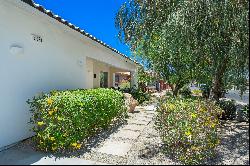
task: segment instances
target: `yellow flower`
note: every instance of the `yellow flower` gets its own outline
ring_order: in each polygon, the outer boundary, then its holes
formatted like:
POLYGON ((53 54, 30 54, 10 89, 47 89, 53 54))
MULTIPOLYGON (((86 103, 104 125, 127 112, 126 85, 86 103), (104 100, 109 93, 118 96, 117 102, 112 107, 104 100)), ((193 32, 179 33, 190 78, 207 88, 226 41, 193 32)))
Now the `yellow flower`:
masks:
POLYGON ((55 112, 52 110, 48 112, 50 116, 55 112))
POLYGON ((82 145, 81 144, 77 144, 76 148, 79 149, 80 149, 82 145))
POLYGON ((197 116, 197 114, 193 113, 191 115, 192 118, 196 118, 197 116))
POLYGON ((210 126, 213 128, 214 128, 216 124, 214 123, 210 126))
POLYGON ((76 147, 77 145, 77 143, 72 143, 71 146, 76 147))
POLYGON ((54 137, 50 137, 51 142, 52 141, 55 141, 55 138, 54 137))
POLYGON ((170 110, 174 110, 175 109, 175 105, 173 104, 169 104, 168 106, 170 110))
POLYGON ((49 99, 48 97, 47 102, 50 106, 53 102, 54 101, 50 98, 49 99))
POLYGON ((43 121, 41 122, 36 123, 39 125, 37 126, 41 126, 44 125, 44 122, 43 121))
POLYGON ((186 131, 185 134, 185 135, 190 136, 191 134, 191 132, 190 131, 186 131))

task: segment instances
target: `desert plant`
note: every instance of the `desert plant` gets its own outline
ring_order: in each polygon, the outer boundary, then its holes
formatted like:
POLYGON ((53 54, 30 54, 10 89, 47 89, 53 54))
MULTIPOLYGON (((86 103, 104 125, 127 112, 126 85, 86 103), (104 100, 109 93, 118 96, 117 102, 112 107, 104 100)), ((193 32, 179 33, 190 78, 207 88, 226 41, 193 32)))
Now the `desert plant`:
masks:
POLYGON ((133 97, 135 99, 140 103, 138 104, 141 104, 146 101, 149 101, 150 99, 150 94, 146 92, 144 92, 140 89, 134 88, 132 88, 130 92, 130 93, 133 97))
POLYGON ((236 108, 237 110, 235 100, 220 100, 218 101, 217 102, 217 106, 218 104, 220 108, 224 110, 222 115, 221 119, 226 120, 231 120, 235 119, 236 115, 236 108))
POLYGON ((31 108, 32 115, 31 122, 34 125, 33 130, 36 134, 34 138, 39 149, 45 151, 50 151, 73 150, 81 148, 86 140, 87 139, 92 136, 99 130, 106 128, 116 119, 123 119, 126 114, 126 110, 124 106, 124 97, 121 92, 110 89, 101 89, 81 90, 59 91, 53 91, 48 94, 44 94, 27 101, 31 108))
POLYGON ((133 88, 128 88, 120 89, 120 91, 124 93, 128 93, 132 95, 134 99, 138 101, 139 103, 140 104, 141 104, 146 101, 149 101, 151 96, 150 95, 150 94, 146 92, 142 92, 144 91, 140 88, 132 87, 133 88))
POLYGON ((167 91, 165 95, 167 97, 172 97, 173 95, 173 93, 169 91, 167 91))
POLYGON ((217 133, 217 128, 219 124, 218 116, 221 114, 222 110, 211 101, 204 101, 200 99, 196 100, 188 98, 173 98, 173 97, 161 102, 157 110, 157 113, 155 125, 156 129, 159 131, 161 138, 164 143, 164 147, 165 151, 168 155, 175 156, 179 160, 186 164, 198 164, 207 158, 213 155, 213 151, 215 147, 219 144, 219 139, 217 133))
POLYGON ((245 121, 249 122, 249 104, 248 104, 244 106, 243 106, 241 110, 243 114, 243 117, 245 121))
POLYGON ((188 86, 184 86, 180 91, 179 93, 184 97, 189 97, 193 94, 192 93, 190 89, 188 86))

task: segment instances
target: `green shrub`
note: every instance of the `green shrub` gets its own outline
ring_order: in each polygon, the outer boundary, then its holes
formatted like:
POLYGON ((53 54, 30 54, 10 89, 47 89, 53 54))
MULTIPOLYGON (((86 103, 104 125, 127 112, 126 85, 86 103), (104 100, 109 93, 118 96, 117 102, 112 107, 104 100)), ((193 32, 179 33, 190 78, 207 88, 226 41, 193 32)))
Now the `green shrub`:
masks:
POLYGON ((128 88, 123 89, 119 90, 124 93, 128 93, 132 95, 134 99, 136 99, 139 103, 140 104, 141 104, 146 101, 149 101, 151 96, 150 95, 149 93, 145 92, 142 91, 142 89, 133 87, 133 88, 128 89, 128 88))
POLYGON ((236 115, 236 104, 234 100, 220 100, 218 101, 217 102, 217 106, 218 104, 220 108, 224 110, 222 114, 222 115, 221 119, 226 120, 231 120, 235 119, 236 115))
POLYGON ((188 86, 184 86, 180 91, 180 94, 184 97, 189 97, 193 94, 192 93, 189 87, 188 86))
POLYGON ((167 97, 172 97, 173 95, 173 93, 169 91, 167 91, 165 95, 167 97))
POLYGON ((146 101, 149 101, 150 99, 150 94, 146 92, 144 92, 140 89, 136 89, 134 88, 130 90, 132 91, 129 92, 133 97, 135 99, 140 103, 138 104, 141 104, 146 101))
POLYGON ((248 122, 249 122, 249 104, 248 104, 244 106, 243 106, 241 110, 243 114, 243 119, 248 122))
POLYGON ((221 114, 222 110, 210 101, 197 100, 181 98, 169 98, 162 102, 161 102, 157 110, 157 113, 155 125, 156 128, 159 132, 163 142, 164 142, 165 151, 167 154, 175 156, 176 159, 181 161, 186 164, 198 164, 207 158, 213 155, 213 151, 215 147, 219 144, 219 139, 217 135, 217 128, 219 124, 218 116, 221 114))
POLYGON ((33 114, 31 121, 34 125, 33 130, 36 134, 35 139, 40 150, 49 151, 72 150, 81 148, 81 147, 86 139, 94 135, 98 130, 106 128, 116 119, 124 118, 126 111, 124 104, 124 97, 121 92, 110 89, 103 89, 99 89, 64 91, 53 91, 48 94, 43 94, 39 97, 34 97, 33 100, 28 100, 33 114))

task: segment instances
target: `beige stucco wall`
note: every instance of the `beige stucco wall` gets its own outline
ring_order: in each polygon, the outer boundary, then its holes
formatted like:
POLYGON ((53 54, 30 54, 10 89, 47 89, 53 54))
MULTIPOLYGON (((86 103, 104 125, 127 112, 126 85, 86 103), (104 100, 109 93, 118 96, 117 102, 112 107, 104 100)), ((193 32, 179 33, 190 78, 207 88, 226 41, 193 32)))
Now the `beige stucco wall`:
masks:
POLYGON ((60 90, 82 88, 99 87, 99 75, 100 71, 109 71, 109 66, 103 64, 97 65, 91 64, 91 62, 87 61, 88 57, 110 65, 128 70, 135 70, 136 66, 111 50, 73 30, 56 20, 33 8, 21 1, 15 0, 0 0, 0 81, 0 141, 0 148, 29 137, 34 134, 30 131, 31 125, 28 124, 30 117, 29 107, 25 101, 31 98, 39 92, 48 92, 54 89, 60 90), (18 54, 11 53, 11 49, 14 45, 20 47, 24 50, 18 54), (35 42, 32 38, 32 34, 40 35, 43 39, 43 43, 35 42), (93 78, 93 73, 97 73, 97 79, 92 82, 90 78, 93 78))
POLYGON ((86 74, 86 88, 89 89, 93 88, 93 80, 94 82, 93 78, 94 70, 93 71, 94 67, 94 63, 92 59, 87 58, 86 61, 86 69, 87 67, 86 71, 87 69, 86 74))

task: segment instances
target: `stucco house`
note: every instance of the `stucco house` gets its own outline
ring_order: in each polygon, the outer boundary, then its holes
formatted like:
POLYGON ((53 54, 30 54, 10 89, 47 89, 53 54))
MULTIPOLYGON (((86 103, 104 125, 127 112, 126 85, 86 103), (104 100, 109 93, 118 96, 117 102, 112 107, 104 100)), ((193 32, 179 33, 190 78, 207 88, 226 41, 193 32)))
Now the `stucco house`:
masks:
POLYGON ((40 92, 48 92, 54 89, 62 90, 67 89, 86 88, 113 87, 115 83, 115 72, 131 72, 131 81, 133 85, 137 85, 136 75, 137 63, 101 41, 65 20, 36 4, 31 0, 0 0, 0 56, 1 57, 0 66, 0 149, 7 146, 29 137, 33 134, 28 123, 30 116, 29 108, 26 103, 27 99, 31 98, 36 94, 40 92), (101 76, 103 81, 100 81, 101 76))

